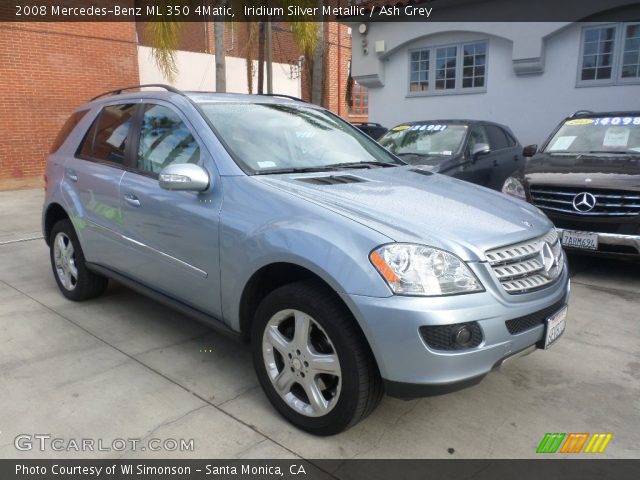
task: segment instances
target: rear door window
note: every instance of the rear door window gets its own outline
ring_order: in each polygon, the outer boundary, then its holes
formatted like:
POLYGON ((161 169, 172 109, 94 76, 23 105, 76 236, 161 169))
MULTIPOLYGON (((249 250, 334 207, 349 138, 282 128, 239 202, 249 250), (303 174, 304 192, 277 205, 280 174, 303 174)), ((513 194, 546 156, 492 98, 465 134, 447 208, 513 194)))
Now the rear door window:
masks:
POLYGON ((172 164, 189 163, 198 164, 200 159, 200 150, 197 142, 189 129, 175 111, 165 106, 154 104, 147 104, 145 109, 140 130, 140 137, 135 168, 143 173, 155 176, 164 168, 172 164))
POLYGON ((120 105, 112 105, 104 107, 90 128, 79 150, 81 156, 92 160, 124 165, 126 148, 130 139, 130 131, 136 109, 136 104, 122 104, 120 105))
POLYGON ((510 142, 504 131, 500 128, 496 126, 492 125, 486 125, 485 128, 487 132, 489 137, 490 149, 492 151, 504 149, 510 147, 510 142))

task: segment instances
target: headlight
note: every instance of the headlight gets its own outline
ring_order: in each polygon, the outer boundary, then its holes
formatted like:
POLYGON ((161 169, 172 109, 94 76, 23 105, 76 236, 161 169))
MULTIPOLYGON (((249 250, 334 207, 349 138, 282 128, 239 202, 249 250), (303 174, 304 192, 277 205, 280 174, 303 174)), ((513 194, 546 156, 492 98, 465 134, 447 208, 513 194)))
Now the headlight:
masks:
POLYGON ((431 247, 409 244, 391 244, 382 246, 371 252, 370 260, 388 284, 394 293, 403 295, 436 296, 484 291, 482 285, 465 263, 454 255, 445 251, 431 247))
POLYGON ((508 177, 505 181, 502 187, 502 192, 508 195, 525 200, 526 200, 526 195, 524 187, 522 183, 515 177, 508 177))

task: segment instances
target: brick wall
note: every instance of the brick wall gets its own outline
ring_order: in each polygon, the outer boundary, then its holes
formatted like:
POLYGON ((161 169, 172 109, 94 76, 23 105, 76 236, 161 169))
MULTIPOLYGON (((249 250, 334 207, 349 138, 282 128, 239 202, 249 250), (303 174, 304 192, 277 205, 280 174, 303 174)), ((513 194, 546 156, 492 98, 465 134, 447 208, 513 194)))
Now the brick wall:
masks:
MULTIPOLYGON (((146 44, 143 36, 144 26, 128 22, 108 23, 0 23, 0 75, 3 87, 3 98, 0 104, 0 179, 41 177, 47 153, 57 133, 73 109, 99 93, 125 85, 139 84, 136 44, 139 35, 141 44, 146 44)), ((352 121, 366 121, 366 116, 350 116, 345 100, 349 60, 351 56, 351 41, 347 33, 347 27, 334 23, 326 23, 325 105, 329 109, 352 121)), ((181 48, 192 51, 213 53, 213 29, 201 23, 188 23, 185 27, 181 48)), ((299 54, 290 32, 277 30, 273 34, 274 62, 296 65, 299 54)), ((226 28, 227 56, 244 57, 248 34, 247 24, 236 24, 226 28)), ((308 72, 303 72, 303 97, 309 100, 308 72)))
POLYGON ((349 62, 351 59, 351 52, 352 44, 351 37, 348 32, 348 27, 334 22, 327 22, 325 33, 326 52, 324 96, 325 107, 336 113, 349 121, 358 122, 367 122, 368 115, 356 114, 352 114, 346 101, 346 90, 349 76, 349 62))
POLYGON ((97 94, 124 85, 138 84, 138 74, 135 25, 131 23, 16 23, 0 22, 0 73, 3 89, 0 105, 0 179, 14 178, 41 177, 46 156, 57 133, 73 109, 97 94))

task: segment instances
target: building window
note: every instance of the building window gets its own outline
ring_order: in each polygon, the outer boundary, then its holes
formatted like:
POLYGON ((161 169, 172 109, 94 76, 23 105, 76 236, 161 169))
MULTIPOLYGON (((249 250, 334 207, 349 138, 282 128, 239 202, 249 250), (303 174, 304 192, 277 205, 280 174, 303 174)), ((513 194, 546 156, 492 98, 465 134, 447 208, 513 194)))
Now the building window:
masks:
POLYGON ((414 92, 417 91, 424 91, 428 90, 429 84, 429 50, 424 50, 411 53, 410 91, 414 92))
POLYGON ((457 47, 453 46, 453 47, 440 48, 436 49, 436 81, 435 86, 436 90, 451 90, 456 88, 456 67, 457 47))
POLYGON ((616 31, 616 27, 604 27, 602 28, 594 28, 586 30, 584 36, 584 43, 582 61, 582 67, 581 80, 596 80, 611 79, 612 72, 614 40, 616 31))
POLYGON ((636 83, 640 82, 640 23, 620 23, 583 28, 578 79, 578 85, 585 86, 603 84, 613 84, 636 83))
POLYGON ((636 79, 640 78, 640 24, 630 24, 625 27, 622 73, 622 79, 634 78, 636 79))
POLYGON ((484 87, 485 83, 485 79, 486 43, 476 43, 463 46, 463 73, 462 88, 475 88, 484 87))
POLYGON ((368 115, 368 89, 353 81, 352 88, 352 101, 349 109, 349 113, 353 115, 368 115))
POLYGON ((410 51, 410 71, 409 94, 449 94, 482 92, 486 91, 486 79, 487 41, 478 42, 455 45, 441 46, 410 51), (435 79, 431 83, 430 79, 435 79))

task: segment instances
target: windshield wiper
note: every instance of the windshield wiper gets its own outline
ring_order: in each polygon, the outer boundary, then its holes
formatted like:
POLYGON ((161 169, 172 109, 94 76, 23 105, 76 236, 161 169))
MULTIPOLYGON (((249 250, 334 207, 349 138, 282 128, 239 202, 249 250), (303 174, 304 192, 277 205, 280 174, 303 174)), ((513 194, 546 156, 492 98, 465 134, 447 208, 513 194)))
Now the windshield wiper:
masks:
POLYGON ((373 161, 367 161, 363 162, 353 162, 341 163, 330 165, 336 169, 345 168, 362 168, 385 167, 394 167, 401 166, 401 164, 389 162, 373 161))
POLYGON ((279 174, 294 173, 306 173, 315 172, 332 171, 339 170, 333 166, 326 166, 304 167, 295 167, 272 169, 257 171, 253 174, 257 175, 279 174))
POLYGON ((587 152, 590 154, 600 154, 621 155, 640 155, 640 152, 632 151, 634 150, 620 151, 616 151, 596 150, 592 150, 587 152))
POLYGON ((400 157, 405 156, 413 156, 425 158, 437 156, 446 156, 442 154, 431 153, 407 152, 402 152, 400 153, 396 153, 395 155, 400 157))

